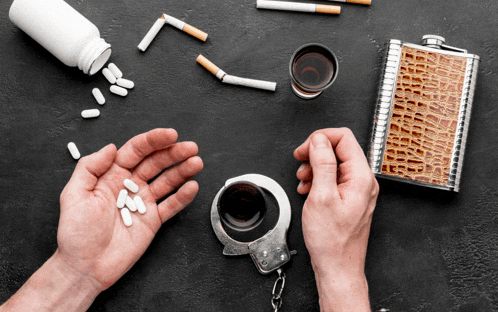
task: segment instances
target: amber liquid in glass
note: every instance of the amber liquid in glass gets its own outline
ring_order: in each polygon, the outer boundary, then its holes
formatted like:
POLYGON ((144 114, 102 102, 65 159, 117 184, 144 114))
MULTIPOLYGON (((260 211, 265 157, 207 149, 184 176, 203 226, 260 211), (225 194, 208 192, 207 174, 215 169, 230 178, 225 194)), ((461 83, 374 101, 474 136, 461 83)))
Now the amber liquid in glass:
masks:
POLYGON ((266 203, 263 193, 254 186, 253 185, 244 183, 231 186, 222 194, 219 203, 219 213, 224 223, 233 228, 239 230, 247 230, 255 227, 261 222, 266 210, 266 203))
POLYGON ((333 60, 325 54, 321 53, 318 51, 307 51, 305 50, 296 56, 292 66, 292 72, 296 81, 302 86, 308 89, 315 90, 313 89, 319 90, 324 87, 330 82, 334 75, 335 70, 333 60))

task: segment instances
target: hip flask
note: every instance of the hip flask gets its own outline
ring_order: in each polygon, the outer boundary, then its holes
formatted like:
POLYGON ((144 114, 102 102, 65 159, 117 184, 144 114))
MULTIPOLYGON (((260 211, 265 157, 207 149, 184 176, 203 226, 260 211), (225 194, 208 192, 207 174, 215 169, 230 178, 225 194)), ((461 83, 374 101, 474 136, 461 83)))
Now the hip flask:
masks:
POLYGON ((398 40, 390 40, 387 45, 387 50, 384 60, 378 96, 376 104, 368 154, 369 165, 376 176, 423 186, 458 192, 460 187, 460 180, 478 70, 479 56, 472 54, 468 54, 466 50, 445 45, 445 38, 433 35, 425 35, 420 45, 405 42, 398 40))

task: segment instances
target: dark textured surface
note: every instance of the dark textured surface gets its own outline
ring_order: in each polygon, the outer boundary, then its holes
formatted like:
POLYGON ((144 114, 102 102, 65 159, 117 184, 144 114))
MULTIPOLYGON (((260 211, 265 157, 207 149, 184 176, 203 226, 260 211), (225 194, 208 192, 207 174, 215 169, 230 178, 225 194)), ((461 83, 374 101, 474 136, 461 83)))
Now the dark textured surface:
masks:
POLYGON ((264 276, 258 273, 249 257, 230 258, 222 256, 222 247, 211 229, 209 214, 212 199, 227 178, 247 173, 260 173, 274 178, 288 193, 293 209, 288 245, 300 253, 286 266, 287 280, 282 311, 319 311, 314 279, 302 235, 300 216, 305 197, 297 195, 295 172, 299 165, 292 157, 293 150, 314 130, 327 127, 350 127, 365 150, 368 140, 384 43, 393 38, 417 43, 424 34, 433 33, 446 37, 447 43, 481 56, 480 67, 460 194, 455 194, 380 180, 381 191, 373 221, 366 270, 369 281, 372 306, 389 308, 393 311, 498 311, 498 191, 496 186, 498 135, 497 84, 498 29, 496 19, 498 4, 495 0, 465 1, 375 1, 371 7, 344 4, 341 16, 332 16, 257 10, 254 1, 123 1, 67 0, 74 7, 98 26, 102 35, 114 47, 111 59, 137 87, 125 98, 109 95, 107 82, 103 76, 87 77, 78 70, 66 67, 11 23, 8 18, 9 1, 0 2, 0 73, 0 302, 6 301, 55 250, 59 208, 59 195, 76 165, 65 146, 73 140, 85 156, 112 142, 119 146, 132 136, 156 127, 172 127, 178 130, 181 140, 195 140, 206 167, 198 177, 200 192, 192 205, 165 224, 141 260, 116 284, 97 298, 90 311, 270 311, 271 288, 277 275, 264 276), (295 49, 308 42, 319 42, 331 48, 339 58, 339 75, 333 86, 314 101, 299 100, 290 90, 287 62, 295 49), (164 11, 210 34, 208 41, 203 43, 171 27, 164 27, 145 54, 135 48, 152 24, 164 11), (222 84, 194 60, 201 53, 229 74, 278 82, 275 93, 222 84), (78 116, 83 109, 98 107, 91 94, 92 87, 101 87, 107 100, 98 119, 85 121, 78 116))

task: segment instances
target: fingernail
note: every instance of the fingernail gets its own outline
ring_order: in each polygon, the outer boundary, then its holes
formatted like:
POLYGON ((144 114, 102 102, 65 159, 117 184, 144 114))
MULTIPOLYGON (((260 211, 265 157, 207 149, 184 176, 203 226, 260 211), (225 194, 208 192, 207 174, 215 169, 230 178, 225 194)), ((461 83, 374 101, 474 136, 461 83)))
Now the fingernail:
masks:
POLYGON ((305 169, 305 165, 303 162, 299 168, 298 168, 297 172, 301 172, 302 171, 305 169))
POLYGON ((314 148, 323 148, 330 147, 330 142, 326 136, 324 134, 320 133, 315 133, 311 139, 311 144, 312 144, 314 148))
POLYGON ((297 190, 299 190, 303 185, 303 181, 299 181, 301 182, 298 184, 297 190))

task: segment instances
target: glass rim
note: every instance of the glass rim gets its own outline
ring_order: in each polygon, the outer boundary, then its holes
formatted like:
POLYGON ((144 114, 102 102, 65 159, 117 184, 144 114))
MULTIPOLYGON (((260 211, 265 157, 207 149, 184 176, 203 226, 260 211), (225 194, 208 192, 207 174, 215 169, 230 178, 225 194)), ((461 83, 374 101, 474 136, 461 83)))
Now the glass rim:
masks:
POLYGON ((335 54, 326 46, 322 44, 318 43, 309 43, 299 47, 292 55, 290 60, 289 67, 289 71, 292 81, 296 88, 307 93, 318 93, 322 91, 331 86, 336 79, 338 74, 339 67, 337 58, 335 54), (333 75, 329 82, 325 86, 318 88, 308 88, 300 84, 295 78, 292 70, 292 66, 295 59, 298 54, 304 49, 312 46, 316 46, 326 51, 331 55, 333 59, 334 71, 333 75))

